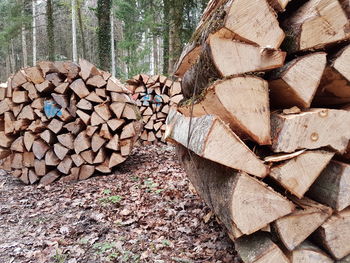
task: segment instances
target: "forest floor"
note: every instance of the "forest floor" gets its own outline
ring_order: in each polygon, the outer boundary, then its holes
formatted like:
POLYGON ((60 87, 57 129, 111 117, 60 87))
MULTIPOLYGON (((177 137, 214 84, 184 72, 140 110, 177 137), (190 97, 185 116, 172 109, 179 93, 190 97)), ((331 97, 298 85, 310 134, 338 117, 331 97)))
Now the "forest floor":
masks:
POLYGON ((38 186, 25 186, 4 173, 0 174, 0 263, 49 262, 60 263, 138 262, 170 263, 175 262, 186 263, 209 262, 221 263, 236 262, 233 245, 206 205, 199 199, 178 162, 171 146, 160 145, 137 148, 129 159, 113 175, 93 178, 82 182, 65 184, 58 182, 46 187, 38 186))

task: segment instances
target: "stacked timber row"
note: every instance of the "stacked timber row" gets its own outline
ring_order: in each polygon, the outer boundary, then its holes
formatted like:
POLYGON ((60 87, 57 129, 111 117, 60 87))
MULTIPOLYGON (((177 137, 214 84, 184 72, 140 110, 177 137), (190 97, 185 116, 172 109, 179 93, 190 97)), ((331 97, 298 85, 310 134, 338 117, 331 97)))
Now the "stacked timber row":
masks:
POLYGON ((141 128, 140 114, 127 89, 116 79, 106 72, 100 70, 86 60, 81 60, 79 64, 68 62, 41 62, 36 66, 21 70, 8 80, 7 88, 0 88, 0 157, 3 161, 1 168, 11 172, 13 176, 28 184, 40 183, 46 185, 60 179, 66 181, 87 179, 95 174, 106 174, 111 173, 111 169, 125 161, 129 155, 135 142, 138 138, 141 128))
POLYGON ((178 104, 183 98, 181 91, 181 83, 177 80, 173 81, 172 79, 159 75, 151 76, 143 74, 140 74, 127 81, 128 85, 127 87, 132 93, 137 106, 138 106, 142 116, 143 125, 144 129, 140 137, 142 144, 151 144, 160 141, 164 141, 163 137, 165 129, 165 121, 171 107, 178 104))
POLYGON ((182 90, 186 100, 175 110, 171 109, 167 120, 166 139, 177 143, 179 157, 199 195, 203 198, 227 229, 243 262, 305 262, 350 262, 350 149, 349 145, 350 133, 350 81, 350 31, 348 1, 328 0, 291 1, 285 0, 211 0, 193 37, 192 41, 184 51, 177 66, 177 76, 182 78, 182 90))

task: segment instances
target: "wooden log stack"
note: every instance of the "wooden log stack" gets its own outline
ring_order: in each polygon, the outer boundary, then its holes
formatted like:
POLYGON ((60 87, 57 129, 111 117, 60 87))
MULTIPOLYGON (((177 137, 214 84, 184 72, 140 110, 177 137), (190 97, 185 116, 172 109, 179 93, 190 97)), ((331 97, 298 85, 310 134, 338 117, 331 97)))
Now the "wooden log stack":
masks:
POLYGON ((294 0, 211 0, 190 42, 184 51, 177 65, 176 76, 182 78, 182 89, 185 99, 176 109, 171 109, 168 115, 165 138, 177 145, 178 155, 193 185, 227 230, 243 263, 277 262, 307 263, 332 262, 350 262, 350 105, 350 43, 349 1, 327 0, 298 1, 294 0))
POLYGON ((168 115, 170 107, 177 105, 183 98, 181 90, 181 84, 180 80, 173 80, 161 75, 150 76, 145 74, 140 74, 127 81, 128 85, 127 88, 133 93, 132 97, 135 101, 137 106, 138 106, 142 116, 143 126, 143 131, 140 137, 141 142, 144 144, 152 144, 160 141, 164 142, 165 121, 168 115))
POLYGON ((45 185, 49 184, 59 179, 63 181, 84 180, 95 174, 106 174, 111 173, 112 169, 125 161, 130 154, 133 146, 140 134, 141 128, 140 114, 137 107, 132 100, 129 92, 119 80, 113 77, 108 73, 98 69, 92 64, 82 59, 78 64, 70 62, 39 62, 37 66, 22 69, 9 79, 6 88, 0 88, 0 159, 3 159, 1 168, 10 172, 26 184, 39 183, 45 185))

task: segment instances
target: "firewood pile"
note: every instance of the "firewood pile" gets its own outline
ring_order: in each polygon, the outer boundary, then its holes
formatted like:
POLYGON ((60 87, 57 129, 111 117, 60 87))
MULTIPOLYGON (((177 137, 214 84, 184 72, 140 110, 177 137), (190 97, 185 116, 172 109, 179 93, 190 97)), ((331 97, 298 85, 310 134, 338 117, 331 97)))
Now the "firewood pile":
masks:
POLYGON ((178 62, 176 74, 182 78, 182 90, 185 98, 177 110, 169 110, 165 138, 177 144, 178 154, 191 181, 198 192, 226 228, 242 261, 246 263, 261 262, 291 263, 350 262, 350 110, 350 44, 349 1, 327 0, 292 1, 284 0, 233 0, 211 0, 191 40, 178 62))
POLYGON ((108 73, 98 69, 92 64, 82 59, 79 65, 71 62, 40 62, 37 66, 22 69, 9 79, 6 88, 0 88, 0 159, 3 159, 1 168, 6 170, 26 184, 39 183, 45 185, 49 184, 59 179, 63 181, 84 180, 95 174, 109 174, 112 169, 126 160, 140 134, 141 128, 140 113, 130 96, 130 92, 115 78, 108 73))
POLYGON ((133 94, 132 98, 135 100, 137 106, 138 106, 142 116, 143 126, 143 131, 140 137, 141 142, 144 144, 150 144, 161 141, 164 141, 163 137, 165 129, 165 121, 169 111, 170 107, 177 105, 183 98, 181 91, 181 85, 180 80, 173 80, 164 76, 160 75, 151 76, 143 74, 140 74, 127 81, 128 85, 127 87, 133 94))

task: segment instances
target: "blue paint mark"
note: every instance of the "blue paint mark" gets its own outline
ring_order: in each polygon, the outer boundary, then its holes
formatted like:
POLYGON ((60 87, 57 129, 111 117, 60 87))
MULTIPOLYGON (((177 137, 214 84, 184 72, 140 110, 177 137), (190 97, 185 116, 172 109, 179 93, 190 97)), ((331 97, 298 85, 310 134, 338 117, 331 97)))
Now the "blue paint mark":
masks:
POLYGON ((50 119, 56 116, 56 115, 61 116, 62 116, 62 113, 60 108, 52 101, 45 101, 44 104, 44 111, 46 116, 50 119), (59 113, 60 111, 60 115, 58 115, 59 113))
POLYGON ((141 100, 142 101, 151 101, 152 100, 151 95, 146 95, 142 97, 141 100))
POLYGON ((158 104, 163 102, 163 100, 161 96, 157 95, 154 97, 154 102, 158 104))

